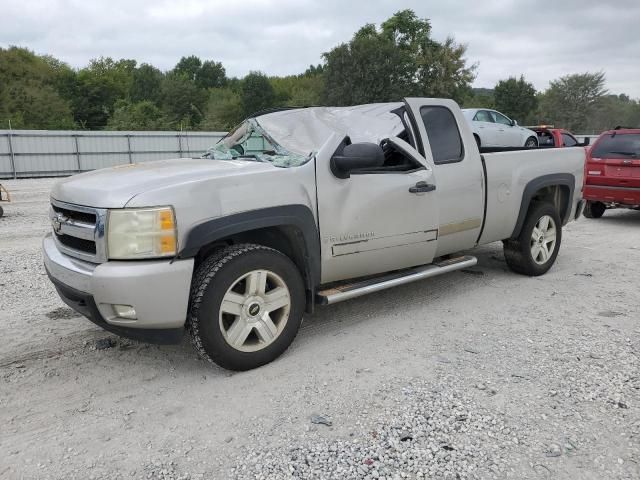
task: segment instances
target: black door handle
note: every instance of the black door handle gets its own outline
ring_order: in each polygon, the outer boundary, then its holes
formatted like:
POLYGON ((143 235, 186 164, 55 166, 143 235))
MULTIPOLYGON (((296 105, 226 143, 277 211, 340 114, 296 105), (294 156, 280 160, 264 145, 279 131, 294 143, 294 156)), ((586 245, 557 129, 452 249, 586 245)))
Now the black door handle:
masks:
POLYGON ((409 192, 412 193, 423 193, 430 192, 436 190, 436 185, 432 184, 429 184, 423 181, 419 181, 415 186, 409 188, 409 192))

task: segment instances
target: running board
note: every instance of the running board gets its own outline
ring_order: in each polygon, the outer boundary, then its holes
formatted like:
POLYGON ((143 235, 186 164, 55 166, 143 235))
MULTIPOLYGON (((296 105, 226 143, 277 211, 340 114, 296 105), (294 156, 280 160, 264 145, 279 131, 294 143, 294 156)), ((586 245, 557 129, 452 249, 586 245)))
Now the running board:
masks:
POLYGON ((428 265, 411 268, 377 277, 371 278, 353 283, 339 285, 317 292, 317 302, 324 305, 332 304, 376 292, 389 288, 436 276, 460 269, 471 267, 477 264, 477 258, 470 256, 463 256, 442 261, 428 265))

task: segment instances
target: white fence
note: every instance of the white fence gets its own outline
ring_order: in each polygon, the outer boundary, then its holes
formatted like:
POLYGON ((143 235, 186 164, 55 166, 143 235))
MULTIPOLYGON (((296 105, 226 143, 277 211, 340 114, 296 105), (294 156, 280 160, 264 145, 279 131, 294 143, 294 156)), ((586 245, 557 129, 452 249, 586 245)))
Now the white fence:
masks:
POLYGON ((147 132, 125 131, 72 131, 0 130, 0 178, 12 178, 46 176, 62 176, 122 164, 181 157, 196 157, 201 155, 226 134, 222 132, 147 132))

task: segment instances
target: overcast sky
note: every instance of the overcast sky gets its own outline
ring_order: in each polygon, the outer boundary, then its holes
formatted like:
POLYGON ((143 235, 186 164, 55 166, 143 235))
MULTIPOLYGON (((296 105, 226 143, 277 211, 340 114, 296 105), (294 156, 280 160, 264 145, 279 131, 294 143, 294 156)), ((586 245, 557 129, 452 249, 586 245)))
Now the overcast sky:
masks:
POLYGON ((181 56, 193 54, 222 62, 230 76, 243 76, 251 70, 259 70, 272 75, 300 73, 310 64, 320 63, 322 53, 351 38, 354 32, 365 23, 379 23, 400 9, 411 8, 420 16, 431 19, 434 37, 440 41, 450 34, 459 42, 468 44, 468 63, 478 63, 476 87, 493 87, 499 79, 522 74, 539 89, 546 89, 549 81, 563 75, 588 71, 605 71, 609 90, 613 93, 625 93, 640 99, 640 0, 573 0, 538 2, 530 0, 397 0, 0 0, 0 46, 17 45, 27 47, 40 54, 48 53, 76 67, 84 66, 93 57, 133 58, 166 70, 174 66, 181 56))

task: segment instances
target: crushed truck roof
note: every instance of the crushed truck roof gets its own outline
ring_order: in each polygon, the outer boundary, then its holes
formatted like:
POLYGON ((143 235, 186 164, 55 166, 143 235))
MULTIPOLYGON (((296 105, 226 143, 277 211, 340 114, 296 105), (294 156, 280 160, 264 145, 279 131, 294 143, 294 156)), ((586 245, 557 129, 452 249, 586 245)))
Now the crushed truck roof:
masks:
POLYGON ((371 104, 348 107, 311 107, 273 112, 256 117, 257 123, 279 144, 288 150, 306 155, 314 151, 318 151, 330 137, 333 133, 343 137, 348 135, 353 143, 362 142, 374 142, 378 143, 385 138, 398 135, 404 130, 400 117, 391 111, 404 105, 401 101, 396 103, 385 103, 371 104))

